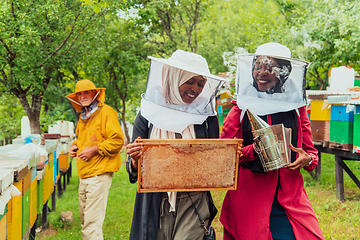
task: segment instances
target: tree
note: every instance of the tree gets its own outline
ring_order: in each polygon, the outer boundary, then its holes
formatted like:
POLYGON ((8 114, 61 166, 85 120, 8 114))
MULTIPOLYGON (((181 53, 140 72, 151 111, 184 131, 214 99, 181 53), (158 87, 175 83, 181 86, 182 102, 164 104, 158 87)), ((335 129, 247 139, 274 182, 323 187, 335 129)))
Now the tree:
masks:
POLYGON ((359 60, 360 53, 359 49, 360 45, 360 31, 359 27, 360 21, 359 17, 360 5, 359 1, 343 0, 322 0, 318 1, 302 0, 300 5, 293 9, 292 13, 287 13, 291 21, 292 28, 289 34, 283 36, 293 46, 294 54, 306 60, 311 62, 307 75, 308 81, 308 87, 312 89, 324 89, 328 81, 329 72, 332 67, 347 65, 352 67, 356 70, 359 70, 359 60))
POLYGON ((119 117, 123 127, 127 142, 131 141, 127 126, 129 122, 133 122, 132 117, 136 115, 137 108, 132 106, 139 106, 141 97, 139 96, 145 91, 146 75, 149 65, 147 60, 147 56, 150 52, 149 46, 146 42, 143 26, 139 26, 134 19, 121 17, 115 11, 104 16, 99 23, 98 32, 93 35, 90 45, 93 50, 83 57, 83 70, 86 77, 92 80, 99 86, 106 88, 106 103, 113 107, 119 113, 119 117))
POLYGON ((86 38, 85 30, 93 21, 97 17, 103 13, 96 14, 91 7, 86 5, 82 6, 80 1, 48 1, 42 0, 38 1, 4 0, 0 6, 0 80, 6 92, 14 94, 19 100, 29 118, 32 133, 41 133, 40 124, 40 115, 43 97, 50 83, 60 76, 59 68, 67 64, 72 64, 74 54, 82 47, 81 43, 81 39, 86 38))

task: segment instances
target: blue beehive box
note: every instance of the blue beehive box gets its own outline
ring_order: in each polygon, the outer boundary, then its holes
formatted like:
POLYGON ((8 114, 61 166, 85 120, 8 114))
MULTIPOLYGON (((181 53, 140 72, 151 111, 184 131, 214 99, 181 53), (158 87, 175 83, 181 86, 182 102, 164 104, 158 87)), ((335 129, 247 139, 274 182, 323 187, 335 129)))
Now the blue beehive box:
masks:
POLYGON ((58 164, 58 160, 56 156, 57 156, 56 151, 54 151, 53 156, 53 161, 54 177, 54 182, 58 181, 57 180, 57 179, 59 172, 58 164))
POLYGON ((348 121, 353 122, 354 120, 354 108, 350 106, 342 105, 332 105, 331 108, 331 113, 330 120, 333 121, 348 121))

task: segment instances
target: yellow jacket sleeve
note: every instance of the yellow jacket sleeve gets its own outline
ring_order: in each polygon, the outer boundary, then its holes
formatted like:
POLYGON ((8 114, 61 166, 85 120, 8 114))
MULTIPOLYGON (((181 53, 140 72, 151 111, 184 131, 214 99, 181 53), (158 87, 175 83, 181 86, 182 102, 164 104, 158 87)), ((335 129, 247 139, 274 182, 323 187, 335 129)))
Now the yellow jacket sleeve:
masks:
POLYGON ((113 111, 108 111, 108 113, 103 117, 106 119, 103 119, 102 124, 103 125, 102 130, 102 135, 103 135, 105 139, 104 141, 99 143, 98 145, 98 149, 99 155, 104 156, 113 157, 118 154, 122 147, 124 143, 124 136, 120 125, 118 119, 117 113, 112 109, 111 110, 113 111))

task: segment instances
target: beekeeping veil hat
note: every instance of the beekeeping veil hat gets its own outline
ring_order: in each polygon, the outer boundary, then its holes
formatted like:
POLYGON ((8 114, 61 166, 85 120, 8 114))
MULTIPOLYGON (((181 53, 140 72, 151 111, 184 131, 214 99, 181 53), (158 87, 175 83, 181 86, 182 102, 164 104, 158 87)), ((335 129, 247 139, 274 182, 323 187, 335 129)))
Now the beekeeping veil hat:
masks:
POLYGON ((148 75, 146 93, 142 94, 141 107, 141 114, 157 128, 173 132, 177 132, 181 133, 185 128, 191 124, 202 124, 207 117, 216 115, 215 108, 215 93, 225 80, 222 78, 210 73, 206 60, 201 56, 197 54, 180 50, 176 50, 169 59, 150 57, 151 63, 148 75), (198 86, 200 90, 189 93, 193 98, 191 102, 185 101, 180 93, 179 87, 185 84, 192 83, 189 80, 200 75, 203 80, 198 86))
POLYGON ((237 104, 239 108, 244 110, 249 109, 254 113, 258 115, 263 115, 293 110, 305 105, 306 101, 305 89, 306 85, 306 69, 309 63, 298 59, 291 58, 291 51, 285 46, 278 43, 271 42, 259 46, 254 54, 238 55, 238 61, 236 83, 237 104), (272 75, 273 82, 268 78, 272 75))

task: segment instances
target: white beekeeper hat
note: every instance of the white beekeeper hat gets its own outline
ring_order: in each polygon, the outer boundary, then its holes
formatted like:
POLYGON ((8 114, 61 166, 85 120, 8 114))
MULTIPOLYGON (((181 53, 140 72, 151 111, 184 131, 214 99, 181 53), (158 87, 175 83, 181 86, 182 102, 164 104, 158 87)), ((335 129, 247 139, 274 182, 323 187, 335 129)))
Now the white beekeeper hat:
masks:
POLYGON ((205 58, 198 54, 181 50, 176 50, 172 55, 171 57, 167 59, 148 56, 150 59, 170 66, 194 73, 221 81, 225 81, 225 79, 221 77, 211 74, 206 60, 205 58))

